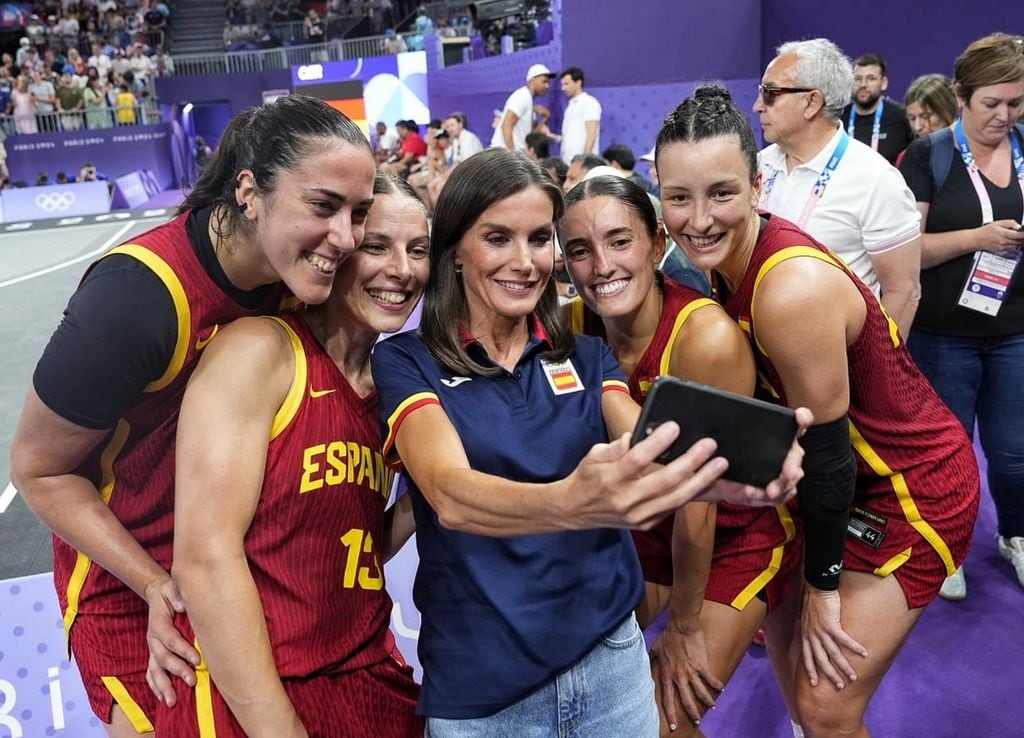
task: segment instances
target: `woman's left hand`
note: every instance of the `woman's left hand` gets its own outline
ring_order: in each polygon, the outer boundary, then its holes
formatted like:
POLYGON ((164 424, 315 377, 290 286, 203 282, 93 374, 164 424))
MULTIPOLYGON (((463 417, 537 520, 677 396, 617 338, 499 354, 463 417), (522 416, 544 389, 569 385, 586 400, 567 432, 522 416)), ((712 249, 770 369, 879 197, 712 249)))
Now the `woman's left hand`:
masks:
POLYGON ((841 621, 841 599, 838 591, 827 591, 805 584, 804 601, 801 619, 802 652, 804 667, 812 686, 817 686, 819 679, 819 670, 839 691, 846 686, 843 675, 851 682, 857 681, 857 674, 844 653, 844 648, 866 659, 868 655, 867 650, 843 629, 841 621))
POLYGON ((709 670, 707 644, 703 631, 699 626, 691 630, 685 630, 673 625, 670 618, 669 624, 651 648, 652 670, 661 695, 661 709, 672 731, 678 725, 681 717, 676 704, 681 704, 691 722, 698 725, 705 710, 715 707, 715 694, 723 690, 724 684, 709 670))

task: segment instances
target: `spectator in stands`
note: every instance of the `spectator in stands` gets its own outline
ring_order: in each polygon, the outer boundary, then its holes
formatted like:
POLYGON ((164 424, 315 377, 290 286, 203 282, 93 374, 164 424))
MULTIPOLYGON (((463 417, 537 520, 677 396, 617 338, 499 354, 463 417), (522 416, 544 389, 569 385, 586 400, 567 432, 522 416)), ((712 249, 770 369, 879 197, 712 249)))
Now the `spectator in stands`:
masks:
POLYGON ((289 22, 291 15, 288 7, 288 3, 283 0, 272 0, 267 13, 269 20, 273 23, 285 23, 289 22))
POLYGON ((86 62, 81 56, 77 48, 72 46, 68 50, 68 63, 72 65, 73 69, 73 73, 77 76, 85 76, 87 68, 86 62))
POLYGON ((132 48, 131 55, 128 60, 130 69, 138 81, 143 84, 148 84, 148 82, 155 72, 155 67, 152 60, 145 53, 141 43, 135 43, 132 48))
POLYGON ((130 62, 123 48, 117 48, 114 55, 110 69, 118 75, 123 76, 130 68, 130 62))
POLYGON ((47 186, 51 184, 48 175, 48 173, 44 171, 39 171, 35 185, 36 186, 47 186))
POLYGON ((613 144, 605 149, 600 156, 608 162, 608 165, 620 172, 623 176, 636 184, 650 194, 651 190, 651 184, 634 170, 636 162, 634 153, 631 148, 623 144, 613 144))
POLYGON ((567 175, 563 187, 564 192, 568 192, 577 184, 582 181, 584 177, 590 170, 600 166, 605 166, 606 162, 598 156, 591 154, 579 154, 573 158, 569 165, 567 175))
POLYGON ((67 184, 69 181, 67 175, 64 171, 57 171, 55 179, 55 184, 67 184))
POLYGON ((376 137, 374 141, 374 150, 377 162, 382 163, 386 162, 399 146, 401 142, 397 134, 389 129, 384 121, 379 121, 376 125, 376 137))
POLYGON ((56 91, 57 109, 60 114, 60 123, 63 131, 76 131, 81 129, 83 125, 84 94, 82 88, 74 82, 72 65, 68 64, 60 78, 56 91))
POLYGON ((10 185, 10 176, 7 164, 7 153, 6 148, 2 140, 0 140, 0 181, 0 189, 7 189, 10 185))
POLYGON ((58 75, 62 73, 63 67, 66 62, 66 58, 58 58, 56 53, 52 48, 48 48, 43 51, 42 70, 44 75, 47 79, 51 79, 53 75, 58 75))
POLYGON ((27 89, 34 98, 37 118, 38 130, 45 132, 56 131, 58 127, 55 114, 56 104, 56 90, 48 75, 44 75, 43 71, 37 70, 32 73, 32 81, 27 89))
POLYGON ((158 49, 154 59, 154 65, 157 77, 173 76, 174 72, 174 65, 172 56, 168 53, 164 52, 163 49, 158 49))
POLYGON ((209 162, 213 152, 211 148, 206 143, 203 137, 197 135, 194 142, 193 159, 198 173, 200 174, 209 162))
POLYGON ((133 125, 137 122, 136 111, 137 102, 135 96, 129 89, 128 82, 122 81, 118 87, 118 93, 116 96, 116 116, 118 125, 133 125))
POLYGON ((99 76, 88 76, 86 87, 83 91, 86 124, 89 129, 109 128, 113 125, 108 107, 105 88, 99 76))
POLYGON ((42 71, 43 67, 43 61, 37 51, 34 47, 30 47, 25 58, 25 62, 21 66, 21 70, 31 77, 32 73, 37 70, 42 71))
POLYGON ((97 171, 95 165, 90 162, 86 162, 81 169, 77 178, 76 181, 81 182, 98 181, 97 171))
POLYGON ((395 161, 382 166, 382 170, 392 174, 404 177, 408 175, 409 168, 421 158, 427 156, 427 144, 419 133, 417 124, 411 120, 401 120, 395 125, 401 142, 399 158, 395 161))
POLYGON ((549 138, 548 135, 540 131, 534 131, 526 135, 525 144, 526 144, 525 151, 528 157, 538 162, 548 157, 550 152, 549 138))
POLYGON ((316 9, 311 7, 308 11, 303 21, 304 36, 312 43, 320 43, 324 41, 324 24, 316 9))
POLYGON ((31 44, 30 40, 26 37, 21 37, 19 41, 19 47, 16 53, 15 60, 17 66, 20 70, 25 64, 31 44))
POLYGON ((106 76, 112 66, 112 61, 108 55, 103 50, 102 44, 98 43, 92 43, 91 47, 92 51, 92 55, 87 59, 87 66, 96 68, 102 78, 106 76))
MULTIPOLYGON (((10 106, 12 92, 14 88, 14 80, 11 76, 11 72, 10 67, 4 65, 0 67, 0 113, 8 114, 10 106)), ((3 130, 4 135, 8 135, 14 131, 3 130)))
POLYGON ((549 157, 540 162, 540 164, 544 170, 548 173, 559 188, 564 190, 564 185, 568 172, 568 167, 560 157, 549 157))
POLYGON ((157 7, 152 7, 143 14, 144 23, 144 27, 147 33, 160 32, 164 31, 167 26, 167 17, 157 7))
POLYGON ((38 14, 32 14, 28 23, 25 28, 26 34, 32 47, 39 49, 43 48, 45 44, 46 29, 38 14))
POLYGON ((384 49, 387 54, 392 55, 409 51, 408 46, 403 36, 398 35, 394 28, 388 28, 385 32, 384 49))

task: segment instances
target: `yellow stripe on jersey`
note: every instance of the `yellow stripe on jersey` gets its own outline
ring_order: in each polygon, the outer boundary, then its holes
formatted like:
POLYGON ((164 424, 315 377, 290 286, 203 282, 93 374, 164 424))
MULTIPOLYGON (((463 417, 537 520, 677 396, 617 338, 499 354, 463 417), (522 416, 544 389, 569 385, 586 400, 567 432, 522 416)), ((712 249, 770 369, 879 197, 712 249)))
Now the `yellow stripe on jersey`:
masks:
POLYGON ((300 339, 293 329, 283 320, 272 316, 268 316, 269 320, 276 322, 288 336, 294 353, 294 372, 292 382, 288 393, 283 403, 274 416, 269 440, 273 440, 284 431, 294 418, 305 395, 307 383, 307 358, 300 339))
POLYGON ((440 404, 438 396, 432 392, 420 392, 412 395, 398 405, 387 421, 387 435, 382 446, 385 453, 385 461, 390 464, 396 464, 399 458, 397 452, 394 448, 396 429, 406 414, 414 409, 418 405, 423 403, 440 404))
POLYGON ((781 566, 786 546, 795 538, 796 528, 788 510, 784 504, 775 505, 775 510, 786 534, 785 542, 773 548, 769 565, 737 595, 730 604, 734 608, 742 612, 749 603, 777 574, 781 566))
POLYGON ((621 380, 613 379, 603 380, 602 387, 602 392, 613 391, 620 391, 629 395, 629 389, 627 384, 621 380))
MULTIPOLYGON (((781 250, 771 255, 762 265, 756 277, 751 297, 751 322, 756 324, 754 317, 754 303, 757 291, 762 281, 772 269, 781 263, 792 258, 803 257, 814 258, 845 270, 845 267, 827 254, 809 246, 792 246, 781 250)), ((755 336, 755 342, 760 353, 767 357, 767 353, 755 336)))
POLYGON ((940 557, 946 568, 947 576, 955 573, 956 568, 949 548, 932 526, 922 518, 902 473, 892 471, 884 461, 863 437, 851 420, 849 424, 852 444, 855 450, 871 468, 878 475, 889 479, 907 521, 932 547, 940 557))
POLYGON ((677 315, 660 360, 659 371, 659 376, 666 376, 670 374, 670 364, 671 356, 674 345, 679 333, 688 317, 699 308, 717 304, 708 298, 700 298, 692 301, 683 307, 677 315))
POLYGON ((574 334, 583 335, 585 331, 584 321, 585 305, 581 297, 577 296, 568 304, 570 305, 572 330, 574 334))
POLYGON ((196 683, 194 688, 196 697, 196 714, 199 733, 199 738, 216 738, 216 727, 213 704, 212 685, 209 670, 198 641, 194 640, 193 644, 200 655, 200 663, 195 667, 196 683))
POLYGON ((177 337, 171 360, 163 375, 145 387, 144 392, 149 393, 155 392, 168 386, 177 376, 184 364, 191 337, 191 316, 190 307, 183 287, 178 277, 170 266, 160 257, 145 247, 134 244, 125 244, 108 251, 103 257, 115 254, 125 254, 137 259, 150 268, 166 286, 172 299, 177 317, 177 337))
POLYGON ((154 732, 154 726, 143 710, 133 698, 120 680, 112 676, 101 676, 101 681, 124 712, 135 731, 140 734, 154 732))
POLYGON ((912 547, 909 547, 895 555, 879 567, 875 569, 873 573, 877 576, 882 577, 888 576, 909 560, 912 554, 912 547))
MULTIPOLYGON (((128 439, 131 425, 124 419, 120 419, 115 427, 112 437, 100 456, 101 482, 99 491, 104 504, 109 505, 116 482, 113 471, 113 465, 128 439)), ((91 566, 92 559, 78 551, 75 565, 68 583, 67 600, 67 608, 64 614, 64 623, 65 637, 69 634, 74 620, 78 612, 80 595, 91 566)), ((68 646, 70 655, 70 644, 68 646)))

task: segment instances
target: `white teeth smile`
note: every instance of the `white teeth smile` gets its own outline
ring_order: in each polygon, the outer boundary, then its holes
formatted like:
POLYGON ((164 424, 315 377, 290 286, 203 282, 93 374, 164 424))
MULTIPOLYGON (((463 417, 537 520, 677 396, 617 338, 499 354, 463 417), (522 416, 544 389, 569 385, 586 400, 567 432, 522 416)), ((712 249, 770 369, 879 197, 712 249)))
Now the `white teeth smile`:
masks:
POLYGON ((700 248, 714 245, 719 240, 719 236, 709 237, 703 237, 687 236, 688 239, 693 246, 700 248))
POLYGON ((532 283, 509 282, 498 280, 496 280, 499 285, 507 289, 514 291, 525 291, 531 289, 532 283))
POLYGON ((601 296, 606 296, 618 293, 624 289, 630 280, 624 279, 620 279, 594 286, 594 291, 601 296))
POLYGON ((331 275, 336 271, 338 264, 337 262, 325 259, 313 253, 306 254, 306 259, 308 263, 321 273, 331 275))
POLYGON ((380 302, 397 305, 405 303, 409 298, 409 293, 377 290, 371 289, 367 291, 371 298, 380 302))

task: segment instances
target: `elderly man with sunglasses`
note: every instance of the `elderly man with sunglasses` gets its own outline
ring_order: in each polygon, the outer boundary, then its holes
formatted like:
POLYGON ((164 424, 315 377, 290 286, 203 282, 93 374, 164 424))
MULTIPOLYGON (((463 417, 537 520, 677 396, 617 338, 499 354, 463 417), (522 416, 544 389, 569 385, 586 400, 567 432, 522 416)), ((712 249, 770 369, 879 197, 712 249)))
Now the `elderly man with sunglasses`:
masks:
POLYGON ((759 115, 767 147, 758 154, 762 180, 759 208, 793 222, 839 255, 876 294, 903 336, 907 336, 920 296, 920 218, 914 197, 899 172, 868 146, 848 136, 839 117, 849 101, 853 78, 851 63, 833 42, 821 38, 783 44, 765 71, 753 111, 759 115))

